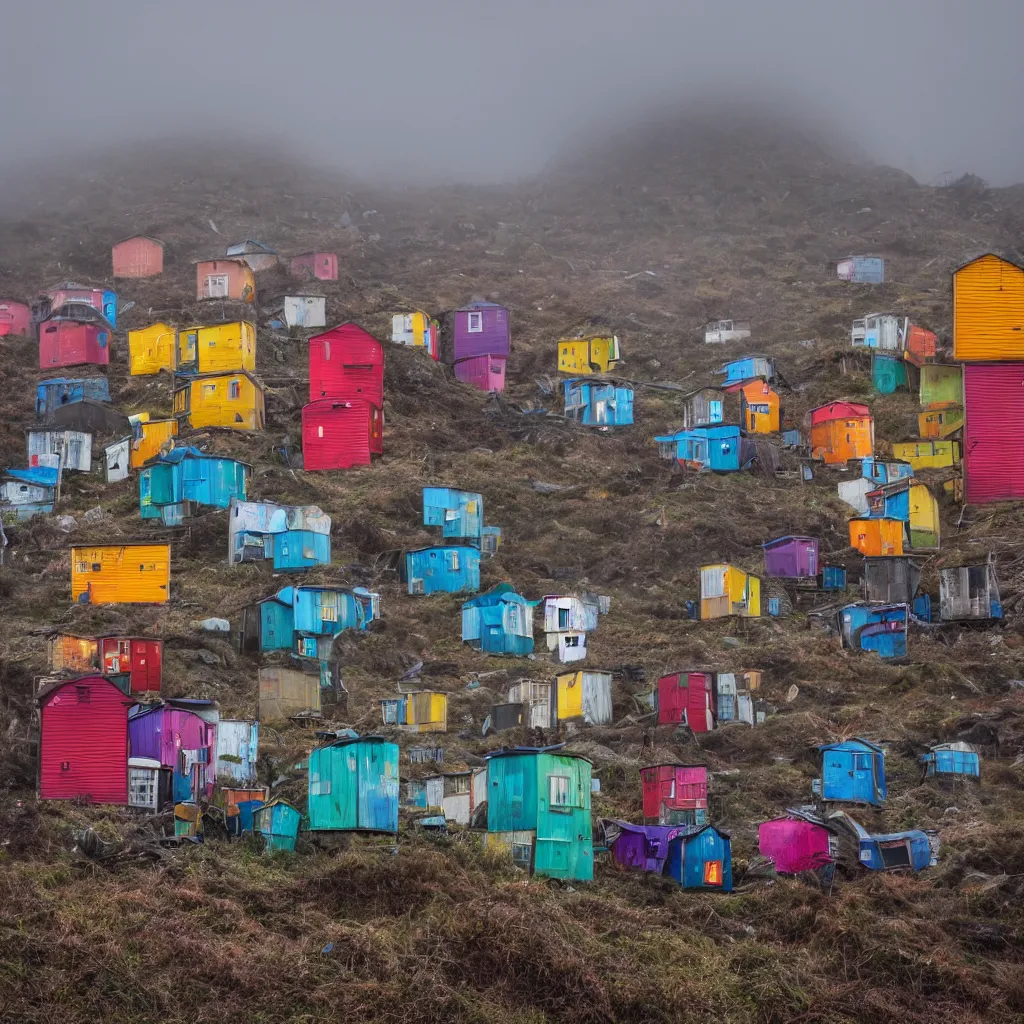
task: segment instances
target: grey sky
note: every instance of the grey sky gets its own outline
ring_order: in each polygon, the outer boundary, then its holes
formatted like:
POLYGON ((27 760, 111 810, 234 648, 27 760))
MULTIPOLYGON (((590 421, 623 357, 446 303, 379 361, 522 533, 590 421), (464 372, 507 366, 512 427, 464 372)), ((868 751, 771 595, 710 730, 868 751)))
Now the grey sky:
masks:
POLYGON ((629 0, 369 0, 74 0, 11 0, 4 9, 5 56, 0 102, 5 157, 28 157, 54 143, 104 142, 193 131, 284 137, 297 148, 364 173, 388 171, 408 177, 499 179, 533 173, 575 138, 606 122, 617 123, 645 106, 722 95, 776 99, 809 111, 852 139, 873 159, 903 167, 925 182, 944 172, 973 171, 1000 185, 1024 180, 1024 64, 1019 51, 1024 32, 1024 0, 629 0))

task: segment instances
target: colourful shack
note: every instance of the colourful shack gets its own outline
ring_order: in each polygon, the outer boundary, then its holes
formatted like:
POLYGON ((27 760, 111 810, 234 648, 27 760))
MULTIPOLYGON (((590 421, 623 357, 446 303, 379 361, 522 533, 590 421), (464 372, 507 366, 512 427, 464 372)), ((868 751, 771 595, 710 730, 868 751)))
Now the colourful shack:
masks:
POLYGON ((675 459, 682 468, 694 471, 736 472, 749 467, 756 455, 755 443, 742 436, 739 426, 719 426, 679 431, 671 435, 656 436, 654 440, 663 458, 675 459))
POLYGON ((398 829, 399 782, 399 746, 378 735, 331 737, 327 734, 319 734, 327 741, 310 752, 308 763, 308 817, 310 832, 350 832, 354 831, 396 833, 398 829))
POLYGON ((192 506, 219 508, 228 508, 233 500, 245 498, 252 467, 236 460, 206 453, 194 447, 180 447, 158 456, 139 472, 140 515, 142 519, 158 519, 166 526, 176 526, 192 515, 192 506))
POLYGON ((644 767, 640 769, 643 803, 643 815, 646 822, 655 821, 661 825, 701 825, 706 822, 707 808, 707 768, 703 765, 689 765, 669 763, 644 767))
POLYGON ((892 444, 894 458, 904 461, 909 464, 914 471, 922 469, 951 467, 959 464, 961 457, 961 443, 953 440, 934 440, 932 441, 921 441, 901 442, 892 444))
POLYGON ((421 690, 408 693, 396 698, 381 699, 383 724, 396 726, 400 731, 414 733, 447 732, 447 714, 448 696, 445 692, 421 690))
POLYGON ((825 802, 863 804, 880 807, 886 801, 886 789, 884 752, 880 746, 859 738, 852 738, 836 743, 823 745, 817 748, 821 758, 821 777, 813 781, 811 790, 825 802))
MULTIPOLYGON (((1024 498, 1024 361, 995 363, 968 363, 963 368, 965 412, 964 444, 966 499, 970 505, 1024 498)), ((1015 345, 1022 346, 1022 328, 1018 326, 1015 345)), ((1024 324, 1024 300, 1022 300, 1018 323, 1024 324)), ((1011 339, 993 351, 1002 351, 1010 345, 1011 339)))
MULTIPOLYGON (((1020 361, 1024 355, 1024 266, 988 252, 963 264, 954 271, 952 277, 953 309, 953 359, 965 363, 985 362, 990 363, 1020 361)), ((1007 418, 1013 414, 1007 409, 1007 418)))
POLYGON ((835 862, 839 855, 838 837, 823 821, 813 816, 797 810, 787 810, 787 815, 759 824, 759 852, 773 863, 778 874, 796 874, 806 871, 816 871, 835 862))
POLYGON ((0 299, 0 336, 31 336, 31 309, 27 304, 11 300, 0 299))
POLYGON ((944 408, 935 408, 924 411, 918 414, 918 435, 923 438, 947 438, 963 429, 964 423, 964 409, 959 406, 949 406, 944 408))
POLYGON ((743 427, 748 434, 775 434, 781 430, 782 412, 780 395, 763 379, 751 381, 740 388, 741 404, 741 420, 743 427))
POLYGON ((892 356, 875 353, 872 355, 871 368, 872 382, 875 390, 881 394, 891 394, 900 388, 909 389, 908 364, 901 356, 892 356))
POLYGON ((733 615, 741 617, 759 617, 761 613, 761 582, 759 578, 728 564, 702 566, 700 570, 700 619, 705 620, 733 615))
POLYGON ((884 283, 885 277, 884 259, 880 256, 866 255, 852 255, 831 261, 828 265, 829 270, 840 280, 854 283, 877 284, 884 283))
POLYGON ((71 597, 77 603, 165 603, 169 596, 170 562, 170 544, 115 544, 96 546, 71 546, 71 597))
POLYGON ((508 583, 501 583, 490 590, 464 603, 462 607, 462 640, 477 650, 490 654, 506 654, 522 656, 532 653, 534 647, 533 630, 534 604, 515 592, 514 588, 508 583))
POLYGON ((403 563, 402 580, 407 583, 408 593, 427 595, 439 592, 452 593, 478 593, 480 586, 480 552, 477 548, 466 546, 430 547, 406 552, 403 563))
POLYGON ((725 376, 723 387, 731 391, 739 388, 748 383, 759 379, 770 383, 774 381, 776 377, 775 359, 771 357, 756 355, 752 355, 728 362, 714 372, 725 376))
POLYGON ((254 303, 256 295, 256 284, 255 273, 245 259, 224 257, 196 262, 197 301, 218 299, 254 303))
POLYGON ((570 379, 563 382, 563 386, 566 417, 586 426, 605 428, 617 426, 628 426, 633 424, 633 387, 627 383, 609 378, 594 378, 570 379))
POLYGON ((110 361, 110 344, 113 330, 108 324, 55 317, 42 322, 39 327, 39 369, 49 369, 83 364, 108 365, 110 361))
POLYGON ((337 254, 329 252, 313 252, 295 255, 290 262, 290 272, 293 277, 309 279, 329 280, 334 281, 338 280, 339 262, 337 254))
POLYGON ((180 699, 134 706, 129 713, 128 732, 131 756, 158 760, 162 768, 173 771, 173 795, 176 802, 194 802, 212 798, 216 777, 217 723, 219 717, 211 701, 180 699))
POLYGON ((39 717, 38 793, 41 800, 73 800, 101 804, 127 805, 128 801, 128 711, 132 702, 113 682, 99 675, 90 675, 45 686, 38 695, 39 717))
POLYGON ((594 863, 591 814, 592 766, 587 758, 564 752, 564 745, 505 748, 488 754, 487 846, 508 848, 516 864, 533 874, 589 882, 594 877, 594 863))
POLYGON ((381 408, 383 401, 384 366, 383 344, 356 323, 347 322, 309 339, 310 403, 324 398, 348 400, 361 399, 381 408))
POLYGON ((436 361, 439 357, 439 324, 423 311, 416 311, 409 313, 397 313, 392 316, 392 342, 408 347, 422 348, 436 361))
POLYGON ((161 321, 139 329, 128 331, 129 371, 131 376, 154 375, 164 371, 174 372, 176 361, 177 330, 174 326, 161 321))
POLYGON ((254 372, 256 365, 256 328, 250 321, 240 320, 216 325, 187 327, 177 331, 174 369, 180 375, 207 375, 239 371, 254 372))
POLYGON ((925 409, 963 406, 963 367, 957 364, 952 365, 936 363, 931 363, 920 366, 919 393, 919 403, 925 409))
POLYGON ((324 398, 307 404, 302 410, 303 468, 307 471, 320 471, 352 468, 371 465, 373 454, 383 454, 383 416, 381 408, 371 399, 356 398, 344 399, 324 398))
POLYGON ((164 258, 164 243, 154 238, 142 235, 136 235, 120 240, 112 246, 112 270, 114 278, 148 278, 158 276, 163 272, 164 258))
POLYGON ((252 816, 254 834, 262 837, 265 852, 294 852, 301 821, 301 812, 291 804, 281 798, 276 798, 253 810, 252 816))
POLYGON ((424 487, 422 493, 424 526, 441 527, 443 539, 462 539, 480 541, 483 529, 484 513, 482 494, 446 487, 424 487))
POLYGON ((884 605, 861 603, 844 606, 838 613, 841 639, 844 647, 874 652, 884 659, 905 657, 907 653, 907 631, 910 614, 906 604, 884 605))
POLYGON ((231 497, 228 518, 228 562, 232 565, 251 562, 271 561, 275 571, 299 571, 318 565, 329 565, 331 561, 331 518, 317 506, 287 506, 268 501, 250 502, 231 497))
POLYGON ((920 761, 925 767, 927 777, 940 776, 959 778, 980 778, 980 757, 976 748, 964 742, 956 741, 934 745, 927 753, 921 756, 920 761))
POLYGON ((61 377, 40 382, 36 387, 35 415, 38 420, 49 420, 56 411, 68 405, 89 401, 105 403, 110 401, 109 383, 107 377, 77 378, 65 378, 61 377))
POLYGON ((828 465, 841 465, 852 459, 862 459, 873 455, 874 435, 874 423, 869 409, 865 404, 837 401, 811 410, 807 415, 812 456, 828 465))
POLYGON ((945 621, 980 621, 1001 619, 1003 615, 995 563, 991 558, 987 563, 969 566, 943 568, 939 570, 940 620, 945 621))
POLYGON ((49 666, 52 672, 59 673, 69 672, 80 673, 97 672, 109 678, 128 677, 126 691, 131 694, 140 693, 160 693, 162 675, 163 641, 154 638, 125 636, 84 637, 68 634, 58 634, 48 641, 49 666))
POLYGON ((618 336, 605 336, 573 339, 561 339, 557 344, 559 372, 574 374, 608 374, 621 360, 618 336))
POLYGON ((685 830, 685 826, 637 825, 617 820, 603 822, 605 839, 615 865, 623 869, 662 874, 669 855, 669 841, 685 830))
POLYGON ((172 439, 178 436, 179 426, 177 419, 164 419, 154 420, 148 419, 135 424, 135 437, 130 440, 130 468, 139 469, 152 459, 158 456, 162 451, 171 449, 173 445, 172 439))
POLYGON ((695 733, 709 732, 714 729, 713 699, 714 678, 711 672, 678 672, 662 676, 657 682, 655 699, 658 725, 686 725, 695 733))
MULTIPOLYGON (((926 486, 913 478, 909 478, 885 485, 866 494, 870 519, 887 520, 898 520, 906 524, 905 539, 911 549, 938 549, 940 540, 940 530, 938 502, 926 486)), ((897 555, 903 552, 890 552, 897 555)))
POLYGON ((263 386, 254 376, 245 371, 190 378, 177 378, 173 395, 173 412, 184 424, 196 429, 207 427, 220 427, 249 431, 263 431, 265 416, 265 400, 263 386))
POLYGON ((906 525, 902 520, 891 518, 854 518, 848 521, 850 545, 866 556, 883 556, 902 555, 904 551, 904 538, 906 525))
POLYGON ((762 544, 765 560, 766 576, 776 578, 803 579, 817 576, 819 547, 817 539, 804 536, 784 536, 762 544))
POLYGON ((732 892, 731 838, 728 834, 712 825, 706 824, 702 826, 684 826, 682 831, 669 841, 669 852, 664 873, 674 879, 682 888, 728 892, 732 892))

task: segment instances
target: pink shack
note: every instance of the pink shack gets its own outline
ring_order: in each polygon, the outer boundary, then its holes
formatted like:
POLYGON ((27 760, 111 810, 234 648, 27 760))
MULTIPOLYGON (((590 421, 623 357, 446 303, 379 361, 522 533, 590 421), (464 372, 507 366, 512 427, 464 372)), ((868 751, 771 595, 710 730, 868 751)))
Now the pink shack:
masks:
POLYGON ((781 874, 795 874, 800 872, 817 870, 834 862, 838 857, 838 843, 835 834, 820 820, 796 811, 789 811, 786 816, 768 821, 759 825, 759 848, 761 855, 773 861, 777 872, 781 874))
POLYGON ((31 310, 27 304, 8 300, 0 300, 0 336, 11 335, 30 336, 31 310))
POLYGON ((112 248, 112 259, 113 277, 118 278, 145 278, 157 276, 163 272, 164 244, 160 241, 149 236, 137 235, 118 241, 112 248))
POLYGON ((336 253, 324 252, 313 252, 296 255, 292 259, 290 265, 290 272, 292 276, 301 279, 338 280, 338 257, 336 253))

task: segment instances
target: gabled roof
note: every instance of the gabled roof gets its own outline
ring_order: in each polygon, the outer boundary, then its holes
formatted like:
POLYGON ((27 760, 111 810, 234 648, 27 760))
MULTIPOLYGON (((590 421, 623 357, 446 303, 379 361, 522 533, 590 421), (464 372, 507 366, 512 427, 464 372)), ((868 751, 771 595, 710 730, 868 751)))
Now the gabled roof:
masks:
POLYGON ((260 380, 250 371, 242 369, 223 371, 198 375, 174 374, 174 390, 178 391, 191 387, 194 383, 198 383, 230 377, 241 376, 248 378, 259 391, 263 391, 263 386, 260 380))
POLYGON ((993 257, 1011 265, 1020 270, 1024 270, 1024 263, 1017 260, 1009 258, 1001 254, 990 251, 980 254, 965 261, 956 266, 953 271, 954 274, 972 264, 988 257, 993 257))
POLYGON ((8 469, 4 471, 4 475, 30 484, 47 487, 55 487, 58 479, 58 469, 54 467, 33 467, 24 469, 8 469))
MULTIPOLYGON (((683 768, 708 768, 703 764, 695 764, 679 762, 657 762, 659 763, 639 766, 639 771, 643 771, 649 769, 662 767, 683 768)), ((668 673, 671 675, 676 673, 668 673)))
POLYGON ((502 757, 531 754, 554 753, 560 752, 560 756, 573 758, 585 761, 589 764, 594 764, 591 760, 583 755, 564 751, 565 743, 539 747, 519 746, 508 748, 503 747, 496 751, 492 751, 484 754, 485 760, 502 757))
POLYGON ((715 832, 724 839, 731 839, 730 834, 710 823, 703 825, 685 826, 681 827, 679 832, 671 841, 683 841, 684 843, 700 835, 707 830, 711 830, 715 832))
POLYGON ((165 244, 164 242, 151 236, 143 234, 134 234, 117 240, 114 244, 115 246, 125 242, 137 239, 143 239, 154 243, 164 248, 165 244))
POLYGON ((257 240, 247 239, 241 242, 232 244, 228 246, 225 252, 225 256, 242 256, 247 253, 259 254, 258 253, 277 255, 276 250, 257 240))
POLYGON ((798 541, 802 542, 804 541, 818 543, 817 538, 799 535, 788 535, 776 538, 762 544, 762 548, 764 549, 788 542, 798 541))
MULTIPOLYGON (((850 737, 848 739, 829 744, 820 745, 817 749, 821 752, 845 747, 850 744, 858 743, 863 745, 878 753, 884 753, 883 748, 871 742, 859 737, 850 737)), ((906 607, 902 605, 898 606, 888 606, 891 607, 906 607)), ((883 606, 879 606, 878 610, 882 610, 883 606)))
MULTIPOLYGON (((36 701, 40 705, 52 694, 57 690, 70 685, 81 685, 87 682, 100 681, 113 687, 123 696, 123 692, 108 678, 98 673, 92 673, 87 675, 79 676, 74 678, 57 680, 43 685, 36 694, 36 701)), ((126 698, 125 703, 130 703, 130 699, 126 698)), ((132 710, 129 709, 129 716, 132 710)))
POLYGON ((176 447, 163 454, 159 454, 149 461, 149 465, 160 463, 177 465, 188 459, 217 460, 235 462, 248 468, 252 468, 251 464, 245 463, 226 455, 215 453, 205 452, 193 446, 176 447))
POLYGON ((362 742, 373 743, 387 743, 394 742, 381 735, 377 734, 365 734, 367 735, 347 736, 337 738, 324 743, 315 749, 325 749, 331 747, 340 747, 362 742))

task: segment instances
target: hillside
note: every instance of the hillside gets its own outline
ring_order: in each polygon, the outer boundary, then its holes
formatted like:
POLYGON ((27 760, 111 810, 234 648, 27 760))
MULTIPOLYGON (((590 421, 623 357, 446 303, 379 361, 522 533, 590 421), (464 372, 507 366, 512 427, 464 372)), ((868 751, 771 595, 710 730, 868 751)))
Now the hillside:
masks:
MULTIPOLYGON (((136 302, 120 324, 109 370, 114 403, 125 412, 170 412, 169 382, 128 376, 125 331, 161 319, 203 323, 190 261, 256 237, 288 254, 322 248, 340 253, 341 280, 321 283, 331 324, 353 319, 383 339, 395 309, 450 310, 477 296, 512 309, 508 390, 499 401, 470 389, 418 351, 386 347, 384 456, 367 469, 309 475, 287 467, 273 449, 296 443, 308 379, 305 337, 258 328, 258 374, 268 386, 266 433, 207 432, 213 448, 254 464, 254 498, 319 505, 333 517, 333 563, 308 578, 379 590, 384 617, 366 633, 338 639, 350 704, 341 726, 380 731, 379 701, 418 660, 429 685, 450 693, 446 761, 473 763, 510 736, 483 738, 481 720, 516 678, 550 679, 548 659, 492 659, 461 645, 458 596, 407 597, 388 553, 431 541, 420 523, 420 488, 432 483, 480 491, 505 544, 482 568, 482 589, 507 580, 531 600, 569 586, 611 595, 611 610, 588 640, 588 667, 615 669, 615 725, 564 736, 602 779, 593 815, 641 820, 639 765, 670 759, 709 765, 714 822, 732 834, 737 893, 713 898, 599 864, 595 883, 563 885, 528 879, 460 833, 433 839, 403 828, 397 853, 358 842, 342 852, 259 857, 250 845, 219 843, 100 866, 72 850, 72 830, 90 823, 106 838, 141 843, 154 827, 122 812, 39 804, 34 799, 31 681, 46 671, 46 630, 146 633, 166 638, 165 694, 215 698, 226 715, 253 716, 259 662, 195 627, 206 616, 229 617, 285 584, 257 567, 227 567, 225 512, 203 514, 173 534, 172 597, 167 606, 77 606, 70 603, 68 543, 154 535, 139 521, 137 483, 70 477, 55 516, 10 527, 0 600, 0 1019, 22 1021, 137 1021, 626 1022, 724 1021, 1003 1022, 1024 1016, 1024 724, 1022 511, 1013 505, 962 509, 942 499, 942 549, 926 561, 923 583, 934 595, 940 566, 996 552, 1007 621, 997 629, 912 630, 905 665, 842 649, 800 611, 784 619, 689 621, 685 602, 698 598, 698 566, 721 560, 760 572, 763 541, 785 533, 819 536, 823 553, 853 564, 836 472, 755 474, 685 476, 659 457, 651 438, 681 425, 680 393, 638 387, 635 426, 606 435, 524 411, 562 406, 547 393, 557 338, 595 327, 620 335, 625 377, 701 387, 729 355, 772 354, 784 375, 787 418, 840 396, 871 403, 880 449, 911 436, 916 395, 874 396, 864 363, 848 356, 850 320, 872 310, 899 309, 950 342, 950 270, 979 251, 1013 252, 1024 226, 1024 194, 971 181, 936 190, 892 169, 859 165, 789 125, 674 118, 638 126, 515 186, 385 190, 243 147, 168 146, 82 159, 73 175, 43 167, 10 185, 0 219, 0 295, 26 300, 57 279, 107 281, 111 243, 139 231, 167 242, 167 271, 154 281, 120 282, 121 299, 136 302), (888 743, 889 803, 868 822, 880 831, 939 829, 940 866, 917 876, 840 876, 831 892, 747 871, 757 851, 757 824, 809 798, 816 744, 857 734, 888 743), (760 669, 774 714, 756 730, 733 725, 701 737, 635 724, 635 697, 663 673, 689 667, 760 669), (930 743, 957 738, 981 746, 981 785, 923 783, 916 758, 930 743), (886 256, 888 284, 871 288, 828 279, 825 260, 857 251, 886 256), (722 316, 753 321, 754 337, 736 349, 703 345, 702 324, 722 316)), ((34 343, 5 337, 0 372, 0 460, 23 466, 38 358, 34 343)), ((259 774, 302 805, 309 731, 264 729, 259 774)), ((261 302, 285 292, 285 270, 259 274, 261 302)))

